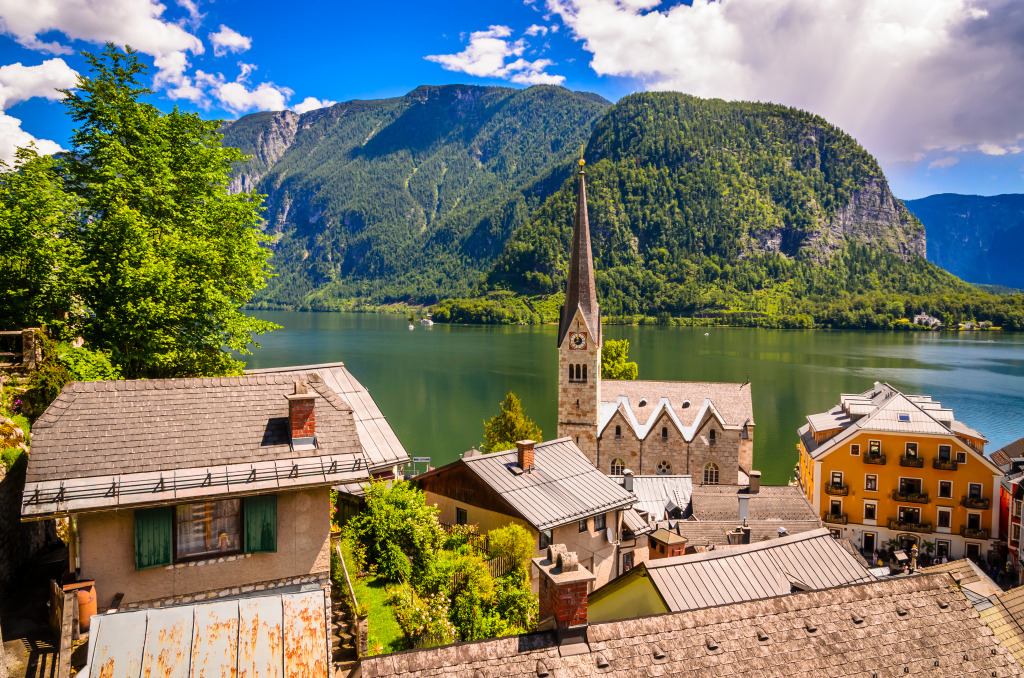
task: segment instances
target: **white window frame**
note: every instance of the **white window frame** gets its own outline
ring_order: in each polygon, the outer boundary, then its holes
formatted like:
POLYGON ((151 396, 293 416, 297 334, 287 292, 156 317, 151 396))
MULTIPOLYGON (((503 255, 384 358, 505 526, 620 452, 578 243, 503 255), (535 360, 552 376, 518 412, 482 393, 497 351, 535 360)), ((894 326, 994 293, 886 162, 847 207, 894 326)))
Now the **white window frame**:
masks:
POLYGON ((840 471, 831 471, 829 482, 831 487, 842 487, 844 483, 844 472, 840 471), (838 475, 838 484, 835 480, 838 475))
POLYGON ((970 551, 972 548, 977 549, 977 557, 981 558, 982 552, 982 544, 975 542, 965 542, 964 557, 970 557, 970 551))
POLYGON ((878 454, 883 454, 881 444, 881 440, 872 440, 868 439, 868 453, 870 454, 872 447, 877 443, 878 454))
POLYGON ((983 498, 984 487, 982 483, 976 483, 972 482, 968 483, 967 496, 970 497, 972 496, 972 487, 977 486, 978 488, 978 498, 983 498))
POLYGON ((851 456, 860 456, 860 444, 850 444, 850 452, 851 456))
POLYGON ((936 497, 941 498, 952 499, 954 491, 953 488, 953 482, 946 480, 939 480, 936 489, 936 497), (950 491, 948 496, 942 495, 941 490, 943 483, 949 484, 950 491))
POLYGON ((956 459, 958 464, 967 464, 967 452, 963 451, 956 451, 956 459))
POLYGON ((864 492, 878 492, 878 474, 865 474, 864 487, 864 492), (868 489, 868 478, 874 478, 874 489, 868 489))
POLYGON ((925 487, 924 483, 923 478, 916 477, 902 476, 898 476, 897 491, 902 492, 901 488, 903 480, 912 480, 917 481, 920 485, 920 492, 922 495, 925 491, 925 487))
POLYGON ((842 515, 843 511, 843 503, 842 499, 834 499, 830 499, 829 510, 829 515, 842 515), (838 503, 839 511, 835 512, 831 509, 838 503))
POLYGON ((1011 523, 1010 542, 1013 543, 1019 543, 1021 534, 1021 523, 1011 523))
POLYGON ((904 454, 905 458, 920 459, 920 450, 918 442, 906 442, 905 445, 905 450, 904 454), (911 458, 910 454, 911 447, 913 447, 913 455, 911 458))
POLYGON ((916 506, 897 505, 897 520, 902 522, 900 517, 904 511, 917 511, 918 520, 915 522, 920 523, 922 516, 922 511, 920 506, 916 506))
POLYGON ((1024 504, 1021 500, 1014 499, 1010 501, 1012 501, 1013 507, 1013 511, 1012 513, 1013 517, 1020 518, 1022 517, 1022 504, 1024 504))
POLYGON ((935 533, 952 534, 952 520, 953 510, 951 507, 939 506, 937 509, 935 527, 935 533), (949 515, 949 527, 940 527, 939 525, 938 514, 943 512, 949 515))
POLYGON ((968 510, 966 513, 966 517, 964 521, 964 527, 969 529, 970 523, 970 517, 976 516, 978 521, 978 525, 977 529, 984 529, 983 524, 984 514, 980 511, 968 510))
POLYGON ((937 458, 941 460, 942 458, 942 453, 944 448, 948 451, 949 455, 949 460, 951 461, 955 460, 955 456, 953 454, 952 446, 948 444, 938 444, 937 458))
POLYGON ((877 526, 878 506, 878 502, 875 500, 865 500, 864 503, 863 524, 868 525, 877 526), (874 508, 874 518, 868 518, 866 514, 868 505, 874 508))
POLYGON ((940 549, 944 544, 946 551, 946 556, 948 560, 951 556, 951 541, 943 539, 936 539, 934 543, 935 543, 935 551, 937 558, 941 558, 940 549))

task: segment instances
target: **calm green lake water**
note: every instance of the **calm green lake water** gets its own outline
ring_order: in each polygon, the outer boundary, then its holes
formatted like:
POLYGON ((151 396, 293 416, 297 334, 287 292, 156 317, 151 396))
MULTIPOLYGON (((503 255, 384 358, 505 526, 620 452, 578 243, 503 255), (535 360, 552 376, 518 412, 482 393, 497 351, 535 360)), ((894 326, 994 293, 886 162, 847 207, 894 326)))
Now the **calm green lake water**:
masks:
MULTIPOLYGON (((643 379, 752 382, 755 423, 755 467, 763 471, 764 483, 785 484, 796 461, 796 431, 808 413, 819 412, 837 403, 840 393, 865 391, 876 380, 886 380, 905 392, 928 394, 954 410, 956 417, 987 435, 989 452, 1024 435, 1024 333, 903 333, 607 326, 605 339, 627 338, 643 379)), ((342 361, 368 389, 411 456, 431 456, 435 465, 447 463, 482 440, 483 421, 497 413, 498 404, 509 390, 517 393, 547 439, 556 435, 556 371, 555 326, 416 326, 411 332, 402 316, 365 314, 277 312, 264 311, 256 314, 284 328, 265 336, 247 363, 253 368, 342 361)))

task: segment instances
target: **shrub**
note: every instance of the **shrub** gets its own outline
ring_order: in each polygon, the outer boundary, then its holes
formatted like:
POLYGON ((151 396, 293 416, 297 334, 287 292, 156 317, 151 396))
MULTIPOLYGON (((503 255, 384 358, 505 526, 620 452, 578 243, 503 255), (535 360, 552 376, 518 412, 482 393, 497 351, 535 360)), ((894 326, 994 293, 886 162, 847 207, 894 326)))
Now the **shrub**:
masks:
POLYGON ((511 524, 488 532, 488 539, 491 558, 504 557, 511 557, 515 564, 515 568, 529 578, 532 557, 534 552, 533 539, 528 530, 519 524, 511 524))
POLYGON ((393 606, 400 625, 415 647, 420 648, 453 643, 457 639, 456 629, 449 619, 449 602, 447 597, 442 594, 430 595, 420 598, 409 585, 404 584, 388 590, 388 603, 393 606))

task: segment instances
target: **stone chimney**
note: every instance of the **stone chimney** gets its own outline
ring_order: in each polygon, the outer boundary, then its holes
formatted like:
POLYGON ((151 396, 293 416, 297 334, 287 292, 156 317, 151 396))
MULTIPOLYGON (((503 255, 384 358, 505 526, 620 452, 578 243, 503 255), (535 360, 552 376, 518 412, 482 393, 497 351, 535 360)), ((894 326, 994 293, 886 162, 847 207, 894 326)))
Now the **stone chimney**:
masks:
POLYGON ((534 558, 533 563, 541 573, 539 599, 541 621, 552 618, 560 647, 560 653, 564 656, 588 651, 586 641, 588 585, 597 578, 579 564, 576 552, 567 552, 564 543, 549 546, 546 558, 534 558))
POLYGON ((634 491, 633 489, 634 473, 629 469, 625 469, 623 472, 623 487, 626 491, 631 493, 634 491))
POLYGON ((532 440, 522 440, 516 442, 517 450, 517 458, 518 466, 525 472, 531 472, 534 465, 534 450, 535 442, 532 440))
POLYGON ((748 494, 757 494, 759 493, 761 478, 761 472, 757 470, 751 470, 749 474, 749 483, 748 494))
POLYGON ((286 396, 289 402, 289 422, 292 444, 313 444, 315 436, 315 404, 316 392, 310 392, 306 381, 296 381, 294 387, 294 393, 286 396))
POLYGON ((749 508, 750 496, 738 495, 738 520, 745 524, 749 515, 749 508))

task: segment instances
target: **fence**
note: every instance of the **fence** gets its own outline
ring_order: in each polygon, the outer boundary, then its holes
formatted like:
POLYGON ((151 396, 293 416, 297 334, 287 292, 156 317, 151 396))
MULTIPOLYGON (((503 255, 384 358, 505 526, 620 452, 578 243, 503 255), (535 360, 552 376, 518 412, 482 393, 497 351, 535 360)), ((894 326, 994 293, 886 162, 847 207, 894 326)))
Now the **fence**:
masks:
POLYGON ((351 622, 350 631, 356 641, 356 646, 358 657, 368 656, 368 617, 362 617, 358 616, 359 605, 347 568, 339 540, 331 539, 343 573, 351 603, 351 622))
POLYGON ((71 657, 73 646, 73 641, 79 638, 79 608, 77 591, 71 591, 65 592, 56 580, 50 580, 50 612, 49 622, 54 634, 59 640, 59 651, 56 678, 69 678, 71 669, 71 657))
MULTIPOLYGON (((507 555, 490 559, 485 562, 490 575, 495 578, 505 575, 515 567, 516 563, 512 556, 507 555)), ((465 576, 461 573, 456 573, 452 578, 452 589, 457 588, 465 576)))
POLYGON ((462 532, 468 544, 476 551, 480 554, 485 556, 489 554, 489 539, 486 534, 480 535, 475 533, 476 525, 466 525, 450 524, 439 521, 439 525, 446 534, 450 535, 455 532, 462 532))

